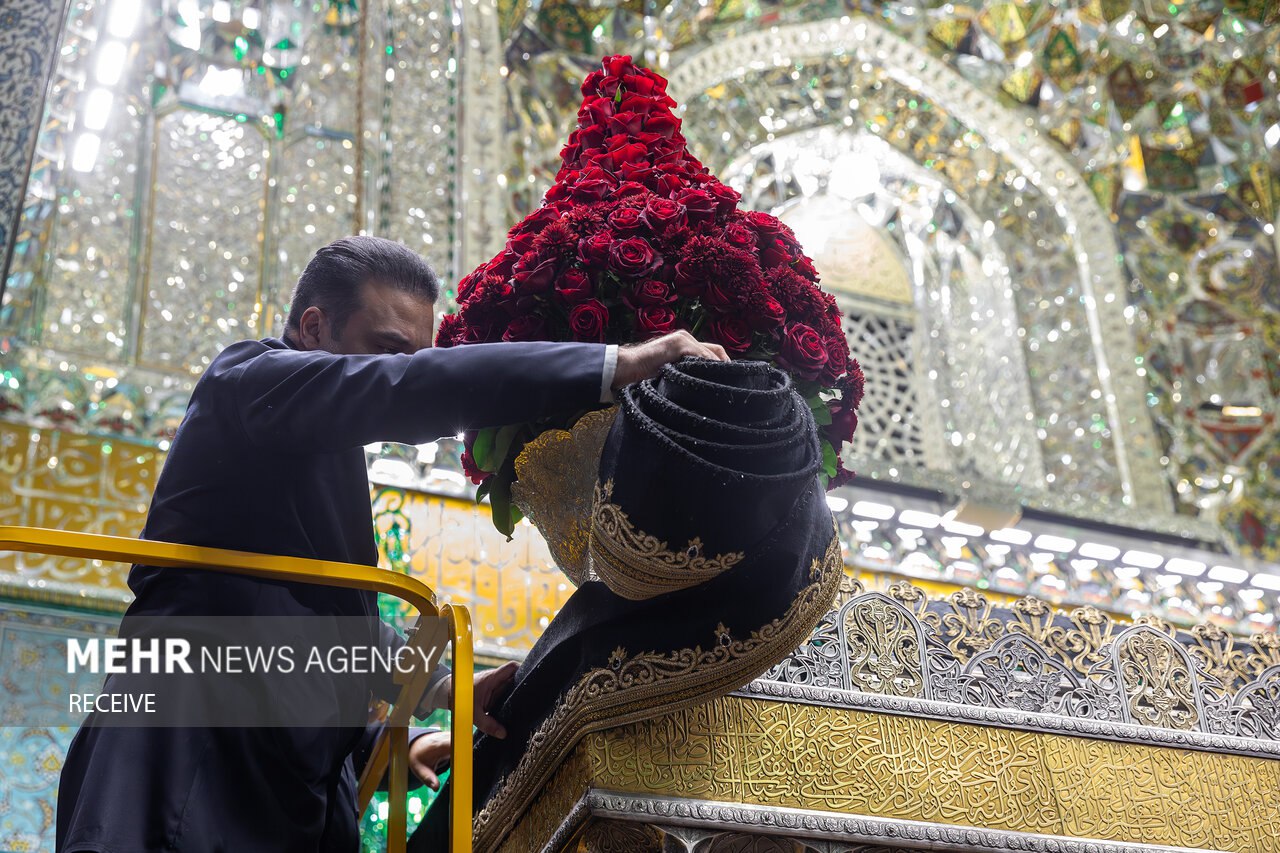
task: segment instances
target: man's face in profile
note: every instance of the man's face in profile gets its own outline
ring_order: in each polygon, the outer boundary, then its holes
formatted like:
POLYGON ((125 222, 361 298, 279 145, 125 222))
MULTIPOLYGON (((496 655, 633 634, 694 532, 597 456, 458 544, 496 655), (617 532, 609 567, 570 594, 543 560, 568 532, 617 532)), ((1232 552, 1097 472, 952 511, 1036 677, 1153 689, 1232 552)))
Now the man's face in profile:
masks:
POLYGON ((432 346, 435 315, 434 305, 408 292, 386 284, 371 281, 361 285, 360 304, 333 335, 335 325, 320 307, 312 306, 303 313, 298 332, 298 343, 303 350, 321 349, 338 354, 358 354, 411 353, 432 346))

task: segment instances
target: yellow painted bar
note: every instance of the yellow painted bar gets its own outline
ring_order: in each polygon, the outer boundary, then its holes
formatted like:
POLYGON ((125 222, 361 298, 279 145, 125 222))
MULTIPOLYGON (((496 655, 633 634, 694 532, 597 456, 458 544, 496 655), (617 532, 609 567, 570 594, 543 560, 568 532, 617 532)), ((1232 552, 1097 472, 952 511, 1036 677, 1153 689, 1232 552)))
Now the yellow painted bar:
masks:
POLYGON ((387 853, 404 853, 407 841, 407 815, 405 805, 407 800, 408 750, 407 727, 398 726, 389 729, 388 734, 390 745, 390 768, 388 784, 388 798, 390 804, 399 804, 401 808, 389 808, 387 827, 387 853))
POLYGON ((474 677, 472 628, 468 611, 464 608, 446 605, 454 638, 453 678, 455 687, 452 699, 451 737, 453 746, 450 815, 451 853, 472 853, 472 836, 473 758, 471 748, 474 695, 471 689, 457 689, 457 684, 470 685, 474 677))
MULTIPOLYGON (((426 584, 407 575, 363 565, 160 542, 96 534, 0 525, 0 552, 15 551, 48 555, 203 570, 385 593, 404 600, 423 614, 446 621, 453 646, 455 680, 470 686, 474 671, 471 623, 466 608, 456 605, 437 605, 435 593, 426 584)), ((399 853, 405 849, 407 822, 407 725, 424 692, 430 672, 416 670, 410 680, 403 686, 388 724, 389 750, 380 743, 371 762, 373 787, 379 779, 388 757, 392 766, 388 821, 388 853, 399 853)), ((472 844, 471 805, 471 750, 462 748, 455 755, 452 771, 456 789, 466 793, 456 798, 451 829, 451 853, 470 853, 472 844), (459 803, 464 804, 466 819, 458 821, 459 803)), ((470 744, 473 697, 471 690, 454 690, 452 702, 454 744, 470 744)), ((369 776, 367 768, 359 794, 364 798, 369 776)), ((420 642, 433 636, 416 634, 408 642, 420 642)))

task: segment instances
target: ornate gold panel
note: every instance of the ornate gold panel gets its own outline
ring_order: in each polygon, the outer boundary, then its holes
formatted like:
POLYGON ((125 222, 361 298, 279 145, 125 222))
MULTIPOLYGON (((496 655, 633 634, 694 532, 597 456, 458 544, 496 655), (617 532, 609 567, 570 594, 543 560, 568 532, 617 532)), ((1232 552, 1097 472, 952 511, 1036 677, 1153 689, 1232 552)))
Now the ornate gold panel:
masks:
MULTIPOLYGON (((591 788, 640 795, 803 809, 989 829, 1253 853, 1280 852, 1280 760, 1043 733, 803 704, 764 701, 731 696, 656 719, 587 735, 578 749, 589 759, 591 788)), ((550 797, 535 805, 542 837, 549 837, 544 809, 550 797)), ((567 798, 559 776, 547 789, 559 792, 557 803, 567 798)), ((582 790, 581 778, 574 774, 568 788, 582 790)))

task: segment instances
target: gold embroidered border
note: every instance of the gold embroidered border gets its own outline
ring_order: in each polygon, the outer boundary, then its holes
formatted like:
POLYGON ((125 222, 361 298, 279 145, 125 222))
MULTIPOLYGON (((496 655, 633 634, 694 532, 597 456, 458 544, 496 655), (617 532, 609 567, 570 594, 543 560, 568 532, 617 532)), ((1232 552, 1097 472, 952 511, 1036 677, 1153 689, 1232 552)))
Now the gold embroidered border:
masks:
POLYGON ((810 568, 811 585, 803 588, 784 614, 741 640, 735 640, 722 625, 717 632, 720 643, 704 651, 701 646, 664 653, 643 653, 630 658, 624 649, 616 649, 608 666, 587 672, 565 695, 549 718, 535 731, 518 765, 476 817, 474 849, 481 853, 496 849, 506 832, 511 829, 577 742, 588 733, 641 720, 706 701, 734 690, 779 662, 800 644, 829 607, 845 571, 839 538, 834 532, 823 556, 815 559, 810 568))
POLYGON ((711 579, 743 560, 744 552, 725 553, 710 557, 703 555, 703 543, 696 537, 681 550, 671 550, 667 543, 636 528, 622 508, 611 502, 613 483, 596 484, 590 532, 589 549, 592 570, 616 594, 632 600, 641 600, 697 585, 711 579))
POLYGON ((593 496, 596 485, 601 454, 618 410, 614 407, 584 414, 569 430, 546 430, 524 446, 514 463, 517 479, 512 485, 512 500, 543 535, 555 563, 577 587, 589 579, 587 557, 593 496))

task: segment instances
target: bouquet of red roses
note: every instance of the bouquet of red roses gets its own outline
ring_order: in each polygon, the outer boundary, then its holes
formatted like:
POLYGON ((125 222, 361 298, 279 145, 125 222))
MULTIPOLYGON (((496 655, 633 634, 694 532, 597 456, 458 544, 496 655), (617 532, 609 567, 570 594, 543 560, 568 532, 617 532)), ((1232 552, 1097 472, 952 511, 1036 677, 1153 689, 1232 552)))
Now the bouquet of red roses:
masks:
MULTIPOLYGON (((739 210, 740 194, 716 180, 688 151, 663 78, 623 56, 612 56, 583 82, 579 125, 562 151, 562 165, 541 207, 512 229, 504 251, 459 282, 457 313, 442 318, 436 341, 438 347, 496 341, 637 342, 682 328, 724 347, 732 357, 768 361, 789 372, 813 409, 822 433, 828 489, 849 480, 838 453, 854 433, 863 387, 862 371, 851 355, 834 298, 817 287, 818 275, 790 229, 771 214, 739 210)), ((495 524, 509 535, 520 515, 509 499, 515 459, 524 444, 546 429, 568 428, 579 415, 561 421, 520 424, 468 433, 463 461, 468 476, 490 497, 495 524)))

